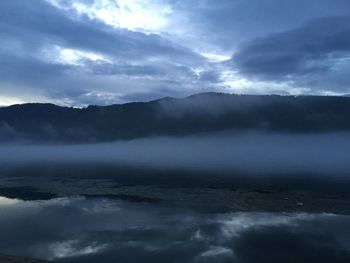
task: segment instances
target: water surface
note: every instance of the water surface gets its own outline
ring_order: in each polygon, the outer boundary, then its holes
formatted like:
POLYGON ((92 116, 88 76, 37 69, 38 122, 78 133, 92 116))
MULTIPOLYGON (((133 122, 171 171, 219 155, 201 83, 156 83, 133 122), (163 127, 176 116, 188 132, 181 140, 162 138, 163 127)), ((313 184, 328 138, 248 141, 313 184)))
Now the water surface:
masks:
POLYGON ((350 216, 327 214, 289 213, 236 212, 228 213, 203 213, 181 208, 171 208, 162 204, 134 203, 103 198, 86 198, 78 196, 46 200, 26 201, 0 197, 0 253, 25 256, 62 262, 229 262, 350 262, 350 216))

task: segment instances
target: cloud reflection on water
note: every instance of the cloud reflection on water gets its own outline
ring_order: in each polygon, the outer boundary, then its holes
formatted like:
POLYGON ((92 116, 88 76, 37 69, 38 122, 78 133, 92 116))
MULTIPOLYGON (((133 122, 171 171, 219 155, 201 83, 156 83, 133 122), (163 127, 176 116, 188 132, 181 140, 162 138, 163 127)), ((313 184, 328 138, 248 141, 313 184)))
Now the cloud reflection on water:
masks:
POLYGON ((350 231, 347 227, 350 223, 350 217, 327 214, 306 214, 243 212, 220 214, 203 214, 191 211, 151 204, 139 204, 103 199, 87 199, 80 196, 70 198, 60 198, 44 201, 24 201, 4 198, 0 198, 0 253, 23 255, 63 262, 151 262, 288 262, 289 258, 297 262, 350 262, 350 231))

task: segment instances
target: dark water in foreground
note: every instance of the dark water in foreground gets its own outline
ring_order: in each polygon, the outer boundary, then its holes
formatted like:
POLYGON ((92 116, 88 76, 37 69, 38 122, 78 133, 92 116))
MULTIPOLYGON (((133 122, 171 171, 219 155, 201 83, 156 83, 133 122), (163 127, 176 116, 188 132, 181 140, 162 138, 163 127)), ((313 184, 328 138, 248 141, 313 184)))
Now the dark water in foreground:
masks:
POLYGON ((286 213, 260 213, 246 212, 220 214, 195 212, 190 210, 166 207, 160 204, 140 204, 100 198, 88 199, 82 197, 60 198, 43 201, 24 201, 0 197, 0 253, 28 256, 60 262, 228 262, 250 263, 257 262, 350 262, 350 216, 326 214, 286 213))

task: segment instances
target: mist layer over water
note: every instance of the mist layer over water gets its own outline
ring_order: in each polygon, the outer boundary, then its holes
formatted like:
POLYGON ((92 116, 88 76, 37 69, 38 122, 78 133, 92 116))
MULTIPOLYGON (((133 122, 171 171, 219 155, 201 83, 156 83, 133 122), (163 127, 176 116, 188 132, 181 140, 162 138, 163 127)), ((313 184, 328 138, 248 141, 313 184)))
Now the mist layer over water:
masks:
POLYGON ((338 174, 347 175, 350 170, 350 137, 350 133, 326 134, 314 134, 302 135, 259 133, 250 132, 245 134, 240 133, 234 134, 217 134, 176 138, 172 137, 164 137, 150 138, 99 144, 75 145, 19 145, 0 145, 0 163, 14 164, 41 163, 102 163, 120 165, 145 166, 156 168, 179 168, 196 170, 229 171, 241 171, 251 173, 303 173, 338 174))

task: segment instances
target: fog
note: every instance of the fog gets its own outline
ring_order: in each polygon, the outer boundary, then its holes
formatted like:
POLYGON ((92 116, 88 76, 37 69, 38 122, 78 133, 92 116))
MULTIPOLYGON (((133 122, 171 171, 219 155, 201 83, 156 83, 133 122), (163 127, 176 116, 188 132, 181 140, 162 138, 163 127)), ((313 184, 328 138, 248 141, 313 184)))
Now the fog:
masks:
POLYGON ((159 137, 109 143, 78 145, 65 145, 1 144, 0 149, 0 164, 19 164, 38 163, 42 164, 87 162, 88 163, 102 163, 120 165, 142 166, 166 169, 180 168, 194 170, 217 171, 240 171, 250 173, 301 173, 305 172, 327 174, 347 174, 350 170, 350 133, 319 134, 315 135, 276 134, 251 132, 243 134, 233 134, 216 134, 197 136, 191 136, 174 138, 170 137, 159 137))
POLYGON ((269 102, 265 97, 253 96, 230 95, 217 93, 201 93, 182 99, 164 99, 159 101, 160 105, 159 116, 166 118, 170 117, 183 118, 189 114, 195 114, 201 116, 212 117, 216 117, 229 112, 244 113, 248 113, 260 106, 268 106, 269 102))

